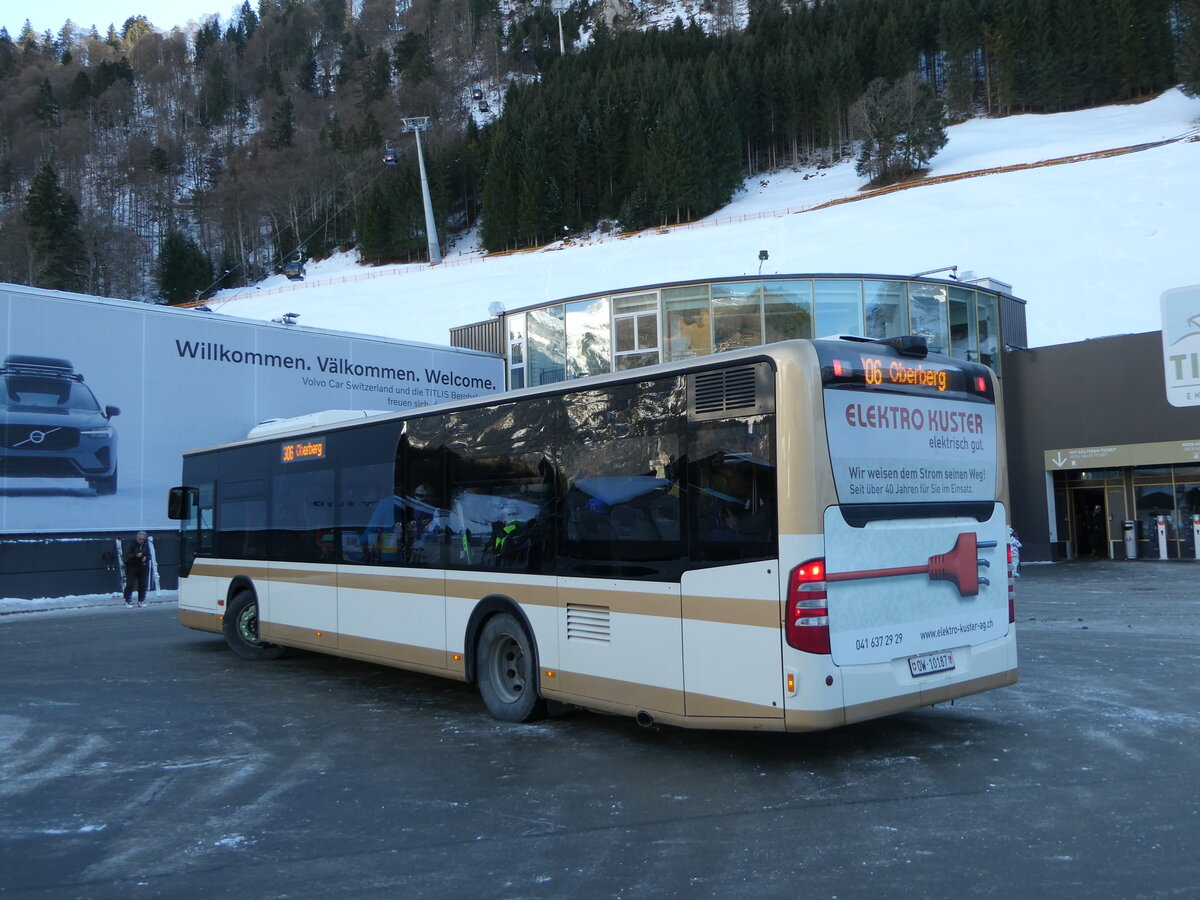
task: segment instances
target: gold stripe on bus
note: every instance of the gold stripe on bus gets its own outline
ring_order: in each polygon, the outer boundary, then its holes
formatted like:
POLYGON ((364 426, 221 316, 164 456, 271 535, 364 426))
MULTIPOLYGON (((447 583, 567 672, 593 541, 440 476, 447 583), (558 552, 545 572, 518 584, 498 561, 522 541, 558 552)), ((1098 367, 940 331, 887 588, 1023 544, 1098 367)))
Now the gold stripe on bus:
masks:
POLYGON ((823 711, 788 710, 785 716, 786 729, 790 732, 824 730, 847 724, 870 720, 901 712, 925 707, 1017 683, 1018 670, 1014 669, 970 680, 846 707, 823 711))
POLYGON ((576 586, 571 588, 560 589, 560 600, 563 606, 569 603, 607 607, 611 612, 630 615, 643 615, 665 617, 675 619, 680 617, 680 595, 674 591, 669 593, 632 591, 627 589, 619 590, 589 589, 584 587, 576 586))
POLYGON ((259 637, 263 641, 326 651, 336 650, 338 643, 338 632, 307 628, 265 621, 259 619, 259 637))
POLYGON ((921 690, 922 704, 930 705, 1006 686, 1016 684, 1018 680, 1018 669, 1012 669, 1006 671, 956 684, 950 684, 931 689, 925 689, 921 690))
POLYGON ((783 718, 783 709, 780 707, 693 693, 688 693, 686 697, 686 715, 691 716, 749 718, 783 718))
POLYGON ((634 683, 591 675, 555 670, 552 678, 544 671, 541 681, 542 692, 545 696, 574 701, 590 708, 633 715, 642 710, 650 712, 654 715, 696 716, 742 719, 784 718, 782 708, 713 696, 685 693, 681 690, 634 683))
POLYGON ((397 575, 341 571, 338 576, 338 588, 396 593, 423 594, 441 596, 443 591, 443 577, 440 572, 430 577, 416 577, 409 575, 397 575))
POLYGON ((507 583, 497 580, 478 580, 453 579, 447 577, 445 585, 445 595, 451 597, 478 600, 489 595, 503 595, 525 605, 554 607, 558 606, 558 589, 554 584, 534 585, 519 583, 507 583))
POLYGON ((781 625, 781 610, 778 598, 771 599, 685 596, 683 604, 683 615, 685 619, 719 623, 771 628, 778 629, 781 625))
POLYGON ((351 635, 341 635, 338 642, 338 648, 340 652, 359 658, 393 665, 417 668, 445 675, 448 667, 449 652, 431 648, 391 642, 351 635))
POLYGON ((658 712, 683 714, 683 692, 678 690, 577 673, 554 670, 554 677, 546 677, 546 672, 542 672, 541 687, 544 696, 576 702, 590 708, 633 714, 641 710, 658 712))
POLYGON ((180 608, 178 614, 180 624, 189 628, 218 634, 222 634, 222 621, 223 617, 219 614, 180 608))
POLYGON ((332 570, 310 570, 277 568, 272 566, 269 572, 268 579, 273 582, 323 587, 337 587, 337 573, 332 570))
MULTIPOLYGON (((478 600, 490 594, 501 594, 525 605, 551 607, 575 603, 604 606, 614 613, 679 618, 681 613, 679 596, 676 592, 619 590, 579 587, 560 589, 553 584, 530 584, 498 578, 474 580, 446 577, 444 581, 445 596, 478 600)), ((436 596, 442 596, 444 578, 440 573, 425 577, 411 575, 291 569, 272 567, 269 572, 197 563, 193 568, 194 574, 230 578, 239 575, 257 576, 281 583, 436 596)), ((780 626, 780 608, 778 600, 726 597, 702 597, 684 596, 682 612, 685 618, 716 623, 776 628, 780 626)))
POLYGON ((217 564, 203 562, 198 560, 192 565, 191 574, 196 575, 230 579, 239 575, 258 576, 265 576, 267 572, 267 564, 263 562, 244 565, 217 564))

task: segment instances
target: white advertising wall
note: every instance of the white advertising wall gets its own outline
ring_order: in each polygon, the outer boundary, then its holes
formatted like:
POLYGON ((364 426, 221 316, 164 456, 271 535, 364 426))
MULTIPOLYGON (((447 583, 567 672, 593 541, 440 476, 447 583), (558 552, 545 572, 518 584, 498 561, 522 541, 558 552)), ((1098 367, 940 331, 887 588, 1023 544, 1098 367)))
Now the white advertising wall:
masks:
POLYGON ((291 417, 328 409, 395 411, 500 391, 505 385, 501 358, 471 351, 226 317, 220 314, 93 298, 0 284, 0 363, 6 363, 0 400, 0 533, 50 533, 173 528, 166 516, 167 488, 179 482, 183 451, 244 438, 251 427, 267 419, 291 417), (102 468, 108 455, 115 454, 116 471, 102 468), (91 477, 78 471, 80 463, 91 466, 91 477), (120 409, 117 415, 105 416, 107 406, 120 409))

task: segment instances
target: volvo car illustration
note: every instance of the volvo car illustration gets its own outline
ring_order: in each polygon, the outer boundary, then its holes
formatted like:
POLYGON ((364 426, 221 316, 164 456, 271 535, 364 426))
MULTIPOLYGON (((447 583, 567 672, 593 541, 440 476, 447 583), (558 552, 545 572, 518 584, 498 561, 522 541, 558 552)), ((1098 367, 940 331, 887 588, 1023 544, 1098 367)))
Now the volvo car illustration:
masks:
POLYGON ((101 406, 79 372, 66 359, 10 354, 0 368, 0 476, 42 478, 84 478, 99 496, 116 493, 118 475, 116 434, 111 419, 120 413, 116 406, 101 406))

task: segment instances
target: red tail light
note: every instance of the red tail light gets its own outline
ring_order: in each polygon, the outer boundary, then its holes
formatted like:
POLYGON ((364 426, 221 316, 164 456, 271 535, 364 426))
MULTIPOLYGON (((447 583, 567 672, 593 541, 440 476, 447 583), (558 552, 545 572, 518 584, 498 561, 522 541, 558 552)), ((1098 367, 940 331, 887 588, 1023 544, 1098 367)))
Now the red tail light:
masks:
POLYGON ((804 652, 827 654, 831 653, 825 575, 825 563, 823 559, 812 559, 796 567, 790 572, 787 596, 787 612, 785 624, 785 634, 788 645, 804 652))
POLYGON ((1010 624, 1015 624, 1015 582, 1013 568, 1013 549, 1011 544, 1007 545, 1008 599, 1008 620, 1010 624))

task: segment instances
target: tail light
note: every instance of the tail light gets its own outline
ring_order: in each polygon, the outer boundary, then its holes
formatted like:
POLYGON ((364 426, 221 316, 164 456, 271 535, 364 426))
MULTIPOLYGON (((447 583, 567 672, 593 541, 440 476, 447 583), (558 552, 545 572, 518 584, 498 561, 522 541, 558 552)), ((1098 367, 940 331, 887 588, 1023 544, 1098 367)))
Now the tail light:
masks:
POLYGON ((1010 624, 1015 624, 1015 582, 1013 568, 1013 548, 1011 543, 1007 545, 1008 601, 1008 620, 1010 624))
POLYGON ((830 654, 830 641, 824 559, 818 558, 805 562, 790 571, 787 595, 787 613, 785 625, 785 634, 788 645, 805 653, 830 654))

